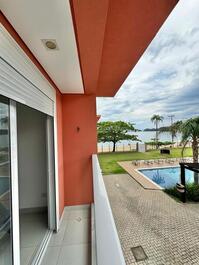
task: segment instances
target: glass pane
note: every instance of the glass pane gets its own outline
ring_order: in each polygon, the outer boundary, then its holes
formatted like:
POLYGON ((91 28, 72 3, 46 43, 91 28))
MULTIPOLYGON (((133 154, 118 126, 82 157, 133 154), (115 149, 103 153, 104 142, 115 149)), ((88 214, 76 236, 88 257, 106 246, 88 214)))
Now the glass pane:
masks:
POLYGON ((12 241, 11 234, 12 236, 11 229, 11 193, 10 188, 11 190, 10 175, 10 148, 9 125, 9 103, 8 99, 4 98, 5 97, 0 96, 0 265, 8 265, 12 264, 12 241))

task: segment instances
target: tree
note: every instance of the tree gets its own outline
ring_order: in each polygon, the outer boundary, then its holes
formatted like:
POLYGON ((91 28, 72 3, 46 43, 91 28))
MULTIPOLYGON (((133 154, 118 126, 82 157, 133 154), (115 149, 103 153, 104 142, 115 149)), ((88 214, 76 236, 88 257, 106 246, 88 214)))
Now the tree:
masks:
POLYGON ((176 137, 178 132, 180 132, 180 128, 181 128, 183 122, 181 121, 177 121, 173 123, 169 126, 160 128, 160 133, 169 132, 172 136, 172 143, 175 136, 176 137))
MULTIPOLYGON (((173 118, 176 116, 172 114, 167 116, 170 118, 171 122, 170 128, 173 124, 173 118)), ((174 137, 175 137, 172 131, 171 130, 171 134, 172 142, 174 142, 174 137)))
POLYGON ((128 122, 128 123, 122 121, 110 122, 112 121, 109 121, 105 122, 101 122, 97 124, 98 136, 98 142, 112 142, 113 144, 113 152, 115 152, 116 143, 121 140, 126 140, 139 141, 139 140, 136 135, 129 134, 130 132, 134 132, 137 131, 134 126, 134 124, 128 122))
POLYGON ((183 123, 182 121, 178 121, 174 123, 169 127, 169 130, 172 136, 172 138, 173 140, 175 136, 176 137, 178 132, 180 132, 180 129, 183 123))
MULTIPOLYGON (((197 118, 193 118, 189 119, 183 123, 182 124, 180 128, 180 130, 182 134, 182 144, 183 142, 182 157, 184 152, 185 147, 190 140, 192 143, 193 161, 194 163, 198 163, 198 153, 199 135, 199 117, 195 117, 197 118)), ((194 174, 194 182, 198 184, 198 173, 194 174)))
MULTIPOLYGON (((151 121, 155 124, 156 130, 156 142, 158 142, 158 137, 159 133, 158 130, 159 123, 163 121, 164 119, 164 117, 156 114, 151 117, 151 121)), ((156 145, 156 149, 158 149, 158 145, 156 145)))
MULTIPOLYGON (((195 117, 197 118, 193 118, 189 119, 182 124, 181 128, 182 138, 182 142, 184 145, 184 147, 185 147, 188 142, 190 141, 192 142, 193 160, 194 163, 198 163, 198 152, 199 134, 199 117, 195 117)), ((183 149, 184 152, 184 148, 183 148, 183 149)))

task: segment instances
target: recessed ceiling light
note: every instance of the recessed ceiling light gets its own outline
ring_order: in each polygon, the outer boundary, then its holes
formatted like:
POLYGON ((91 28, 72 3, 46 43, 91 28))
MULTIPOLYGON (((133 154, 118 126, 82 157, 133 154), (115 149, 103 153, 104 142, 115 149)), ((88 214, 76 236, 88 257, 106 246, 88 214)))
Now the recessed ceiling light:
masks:
POLYGON ((58 50, 58 47, 55 39, 42 39, 42 41, 45 46, 48 50, 58 50))
POLYGON ((47 48, 52 49, 56 49, 56 44, 55 43, 51 41, 47 41, 46 44, 47 48))

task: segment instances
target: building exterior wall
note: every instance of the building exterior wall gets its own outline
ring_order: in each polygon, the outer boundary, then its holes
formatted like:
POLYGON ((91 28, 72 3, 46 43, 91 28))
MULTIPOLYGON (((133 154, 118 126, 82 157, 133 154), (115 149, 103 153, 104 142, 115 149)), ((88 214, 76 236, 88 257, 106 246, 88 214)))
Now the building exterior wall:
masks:
POLYGON ((96 119, 96 95, 68 95, 64 94, 62 102, 63 106, 63 137, 64 171, 64 185, 65 195, 64 197, 66 206, 71 205, 88 204, 93 202, 92 164, 91 157, 92 154, 97 152, 97 142, 96 119))
POLYGON ((54 89, 56 93, 56 102, 57 110, 56 108, 57 122, 57 139, 58 147, 57 145, 58 153, 58 171, 59 191, 59 209, 60 215, 62 214, 64 207, 64 180, 63 159, 63 148, 62 127, 62 95, 54 83, 41 65, 31 52, 23 41, 9 22, 4 15, 0 11, 0 22, 4 27, 25 53, 38 69, 40 72, 48 81, 54 89))
POLYGON ((123 1, 109 0, 70 0, 72 11, 76 37, 78 45, 80 61, 81 63, 85 89, 85 93, 96 93, 97 96, 114 96, 130 72, 136 64, 147 47, 155 36, 157 32, 179 0, 127 0, 123 1))
POLYGON ((90 203, 93 201, 92 178, 91 155, 97 151, 96 128, 96 95, 62 95, 58 89, 40 64, 2 13, 0 13, 0 21, 10 34, 30 59, 37 67, 43 75, 50 83, 54 88, 56 92, 57 137, 58 163, 59 195, 59 212, 61 216, 65 205, 73 205, 90 203))
POLYGON ((57 118, 57 140, 58 158, 58 167, 59 185, 59 209, 60 215, 61 217, 64 207, 64 174, 63 155, 63 133, 62 118, 63 120, 62 113, 62 97, 61 93, 57 92, 56 95, 56 102, 57 112, 56 110, 57 118))

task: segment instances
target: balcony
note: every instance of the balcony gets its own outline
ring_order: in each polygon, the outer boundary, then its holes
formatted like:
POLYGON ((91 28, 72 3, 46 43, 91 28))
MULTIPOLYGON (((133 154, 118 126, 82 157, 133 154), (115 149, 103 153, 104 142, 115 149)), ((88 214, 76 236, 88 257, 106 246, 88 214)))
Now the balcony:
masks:
POLYGON ((64 213, 61 222, 60 228, 58 233, 54 233, 51 238, 49 243, 44 257, 41 265, 56 265, 54 264, 62 265, 66 264, 75 265, 90 265, 91 249, 91 239, 90 235, 91 227, 90 206, 86 204, 85 206, 81 206, 65 207, 64 213))
POLYGON ((42 265, 52 265, 56 264, 61 265, 67 264, 74 265, 108 265, 112 264, 117 265, 125 265, 125 263, 113 217, 100 168, 98 161, 97 155, 93 155, 92 159, 93 167, 94 204, 90 207, 89 205, 66 207, 61 221, 59 232, 52 235, 43 259, 42 265))

